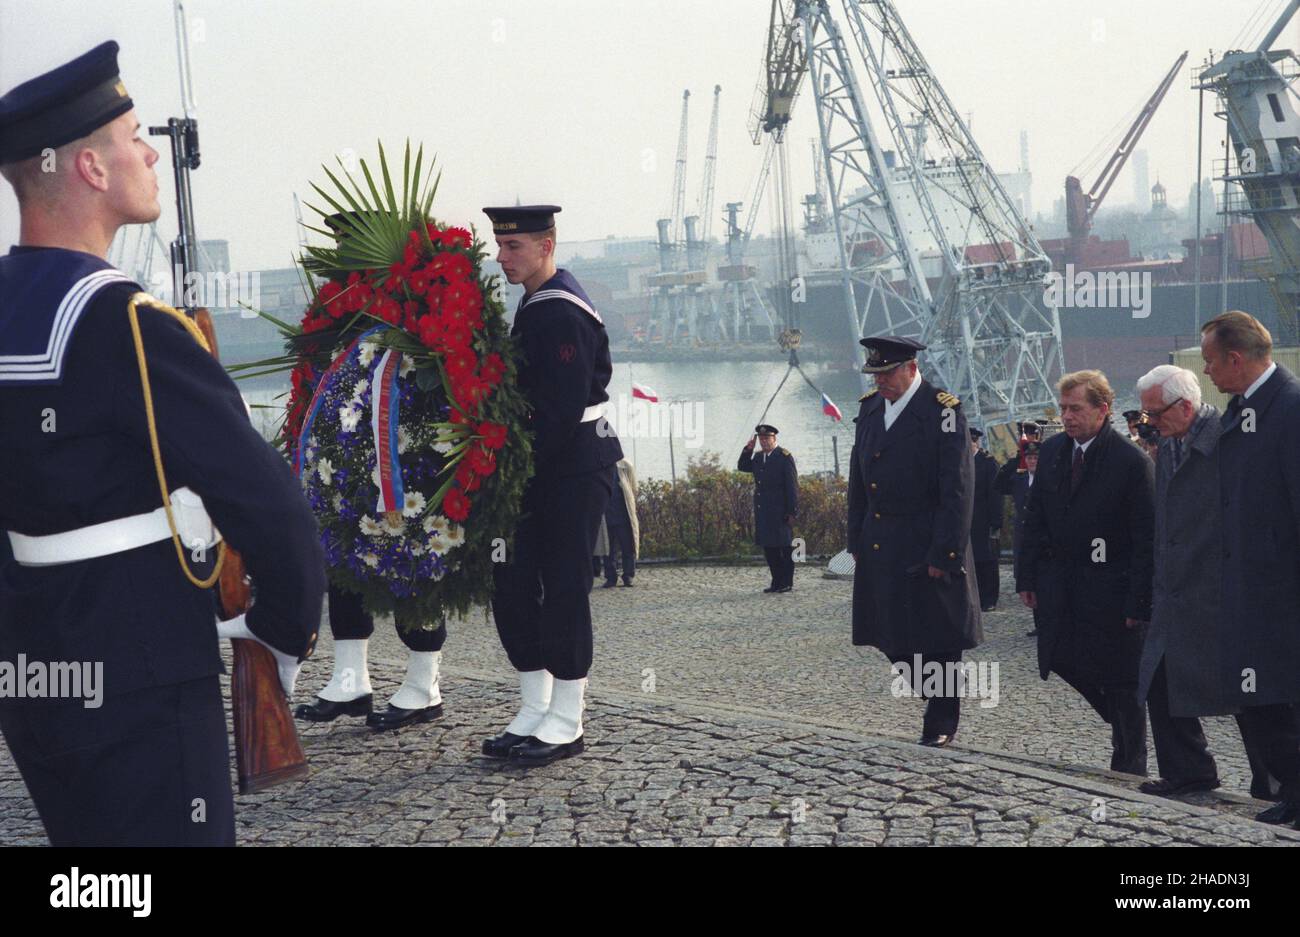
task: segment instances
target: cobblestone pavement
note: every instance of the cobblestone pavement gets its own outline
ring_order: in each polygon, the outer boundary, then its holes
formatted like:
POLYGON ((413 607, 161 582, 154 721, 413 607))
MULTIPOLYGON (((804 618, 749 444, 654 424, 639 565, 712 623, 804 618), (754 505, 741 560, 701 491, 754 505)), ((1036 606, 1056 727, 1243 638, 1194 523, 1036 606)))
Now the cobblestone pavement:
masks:
MULTIPOLYGON (((244 844, 653 845, 958 845, 1255 844, 1300 845, 1300 834, 1247 820, 1260 804, 1228 808, 1213 800, 1170 801, 1137 794, 1132 781, 1051 761, 1106 764, 1106 730, 1067 686, 1038 680, 1024 613, 1009 608, 986 616, 987 643, 972 657, 1001 665, 998 706, 967 705, 957 745, 941 751, 916 747, 921 703, 890 696, 887 665, 875 655, 860 655, 847 644, 848 583, 821 579, 819 570, 801 569, 792 595, 763 596, 767 571, 754 567, 654 567, 639 572, 634 589, 596 590, 597 654, 587 712, 588 750, 585 756, 531 772, 482 759, 477 744, 512 717, 517 693, 490 621, 480 616, 454 626, 444 657, 445 717, 432 724, 376 735, 355 719, 302 728, 314 775, 307 782, 237 799, 239 841, 244 844)), ((0 843, 43 843, 41 827, 7 751, 0 744, 0 843)), ((401 680, 404 649, 382 622, 371 650, 377 703, 381 705, 401 680)), ((1207 727, 1226 776, 1241 784, 1240 742, 1214 720, 1207 727)), ((329 674, 330 644, 327 639, 299 683, 299 699, 309 698, 329 674)))

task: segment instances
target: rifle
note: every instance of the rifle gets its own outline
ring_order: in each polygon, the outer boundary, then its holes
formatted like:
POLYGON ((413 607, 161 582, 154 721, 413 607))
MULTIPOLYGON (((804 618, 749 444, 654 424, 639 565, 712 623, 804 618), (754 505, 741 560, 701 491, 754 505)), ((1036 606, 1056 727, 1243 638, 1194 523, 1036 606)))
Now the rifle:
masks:
MULTIPOLYGON (((278 674, 275 659, 268 649, 249 639, 232 639, 233 663, 231 686, 234 733, 240 793, 255 793, 277 784, 306 776, 309 769, 278 674)), ((189 172, 200 165, 197 121, 190 117, 170 118, 165 127, 149 127, 149 134, 170 136, 179 223, 177 238, 169 244, 175 304, 191 317, 205 337, 214 356, 219 357, 217 339, 209 310, 199 305, 198 298, 188 287, 189 275, 197 272, 195 236, 189 172)), ((243 613, 252 605, 252 586, 240 555, 227 545, 218 587, 218 604, 223 621, 243 613)))

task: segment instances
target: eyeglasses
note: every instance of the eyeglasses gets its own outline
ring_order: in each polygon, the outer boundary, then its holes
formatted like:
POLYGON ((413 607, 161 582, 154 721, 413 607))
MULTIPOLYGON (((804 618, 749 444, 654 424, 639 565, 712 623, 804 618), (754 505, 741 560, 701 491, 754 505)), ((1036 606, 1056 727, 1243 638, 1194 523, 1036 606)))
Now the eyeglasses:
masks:
POLYGON ((1144 410, 1140 411, 1142 418, 1149 422, 1151 422, 1161 417, 1170 409, 1178 403, 1182 402, 1183 398, 1178 398, 1164 407, 1154 411, 1144 410))

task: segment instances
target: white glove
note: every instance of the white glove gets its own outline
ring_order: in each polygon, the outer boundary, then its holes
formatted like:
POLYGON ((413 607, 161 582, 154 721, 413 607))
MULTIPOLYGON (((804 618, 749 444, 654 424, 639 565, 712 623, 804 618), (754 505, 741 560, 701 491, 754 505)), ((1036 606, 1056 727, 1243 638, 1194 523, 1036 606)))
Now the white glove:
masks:
POLYGON ((287 698, 292 699, 297 677, 301 669, 301 665, 297 658, 284 653, 273 647, 250 631, 245 620, 245 615, 242 614, 231 619, 217 621, 217 631, 219 638, 235 638, 251 640, 267 648, 276 660, 279 678, 287 698))

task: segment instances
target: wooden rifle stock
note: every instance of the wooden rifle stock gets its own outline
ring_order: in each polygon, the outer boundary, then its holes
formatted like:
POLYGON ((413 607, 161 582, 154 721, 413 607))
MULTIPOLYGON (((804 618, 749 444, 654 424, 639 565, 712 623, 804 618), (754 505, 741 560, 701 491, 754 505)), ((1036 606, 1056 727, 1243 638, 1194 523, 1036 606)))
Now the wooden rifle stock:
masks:
MULTIPOLYGON (((304 777, 310 772, 280 680, 275 658, 266 647, 248 639, 232 639, 233 663, 231 686, 233 718, 239 793, 255 793, 280 783, 304 777)), ((252 603, 252 588, 241 556, 227 545, 218 587, 221 618, 225 620, 246 612, 252 603)), ((208 310, 199 308, 194 319, 207 340, 214 356, 219 355, 214 327, 208 310)))

